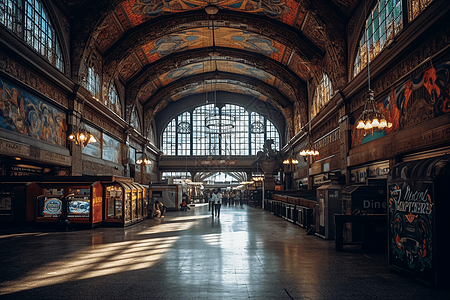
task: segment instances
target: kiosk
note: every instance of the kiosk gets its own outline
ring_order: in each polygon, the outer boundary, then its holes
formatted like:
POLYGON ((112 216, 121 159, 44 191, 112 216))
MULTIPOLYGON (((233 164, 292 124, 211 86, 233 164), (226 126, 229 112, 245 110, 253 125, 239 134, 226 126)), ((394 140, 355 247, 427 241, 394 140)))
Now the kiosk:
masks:
POLYGON ((104 184, 105 194, 104 202, 105 208, 105 212, 104 225, 110 225, 127 226, 142 221, 147 217, 148 203, 146 187, 137 183, 121 181, 116 181, 116 182, 104 184))

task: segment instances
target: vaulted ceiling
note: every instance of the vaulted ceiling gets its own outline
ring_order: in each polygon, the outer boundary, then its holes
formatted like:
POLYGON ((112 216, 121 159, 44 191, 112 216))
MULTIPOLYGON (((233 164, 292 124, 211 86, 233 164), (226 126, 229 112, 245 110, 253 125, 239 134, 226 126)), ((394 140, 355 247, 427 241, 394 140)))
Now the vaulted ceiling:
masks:
POLYGON ((282 112, 288 127, 292 127, 293 115, 298 115, 298 122, 305 123, 307 106, 307 82, 313 82, 325 72, 329 75, 336 90, 346 83, 345 28, 349 17, 356 6, 357 0, 264 0, 260 1, 244 0, 218 0, 210 2, 193 0, 115 0, 81 1, 59 0, 60 9, 68 15, 71 29, 72 65, 72 77, 81 78, 85 72, 87 63, 94 49, 101 55, 104 95, 112 81, 121 82, 126 91, 127 118, 137 102, 143 105, 146 117, 152 119, 164 108, 179 100, 194 94, 205 93, 214 90, 248 95, 271 104, 282 112), (212 4, 219 9, 215 15, 205 13, 205 6, 212 4))

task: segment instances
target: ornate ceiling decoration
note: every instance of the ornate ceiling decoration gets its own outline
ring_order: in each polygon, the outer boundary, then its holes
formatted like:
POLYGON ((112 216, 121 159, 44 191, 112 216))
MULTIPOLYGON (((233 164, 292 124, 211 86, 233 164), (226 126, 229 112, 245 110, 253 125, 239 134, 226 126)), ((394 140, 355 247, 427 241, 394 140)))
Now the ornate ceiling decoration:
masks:
MULTIPOLYGON (((307 109, 306 81, 320 77, 322 72, 329 73, 335 89, 339 89, 346 79, 344 31, 346 20, 359 0, 314 0, 258 1, 218 0, 214 3, 219 7, 219 12, 212 18, 205 13, 204 8, 209 2, 194 0, 128 0, 124 1, 116 0, 82 1, 58 0, 70 20, 73 50, 73 78, 80 78, 86 68, 85 64, 94 51, 102 55, 103 91, 107 90, 110 82, 119 80, 125 86, 127 115, 136 102, 140 102, 156 113, 159 106, 178 100, 191 94, 202 93, 198 86, 206 86, 205 79, 216 82, 221 91, 249 94, 263 101, 273 101, 282 111, 285 116, 292 115, 293 103, 304 102, 299 107, 307 109), (209 65, 209 53, 213 48, 220 54, 214 58, 214 68, 209 65), (216 67, 221 76, 212 78, 216 67)), ((289 124, 293 120, 285 120, 289 124)))

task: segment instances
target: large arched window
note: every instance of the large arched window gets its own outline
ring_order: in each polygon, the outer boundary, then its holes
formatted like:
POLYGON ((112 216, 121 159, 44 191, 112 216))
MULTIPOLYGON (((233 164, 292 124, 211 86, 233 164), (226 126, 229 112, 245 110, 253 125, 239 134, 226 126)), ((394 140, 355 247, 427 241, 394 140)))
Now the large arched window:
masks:
POLYGON ((333 94, 333 90, 331 81, 328 76, 324 73, 323 74, 322 78, 315 90, 314 96, 311 104, 310 113, 310 117, 311 119, 319 113, 320 109, 324 107, 331 99, 333 94))
POLYGON ((60 45, 58 41, 54 27, 51 23, 47 13, 39 0, 2 0, 0 4, 0 22, 4 25, 16 35, 22 39, 48 60, 49 62, 63 72, 64 66, 60 45))
POLYGON ((228 104, 219 109, 212 104, 208 104, 183 113, 171 120, 163 132, 162 137, 162 150, 165 155, 192 155, 196 156, 215 155, 256 155, 258 151, 262 151, 265 140, 270 139, 274 140, 273 150, 278 150, 280 145, 280 139, 278 131, 271 121, 255 112, 249 112, 244 108, 239 106, 228 104), (214 115, 224 119, 228 118, 232 116, 234 127, 230 129, 218 131, 207 129, 205 119, 214 115))
POLYGON ((362 31, 358 50, 355 58, 353 76, 356 76, 367 64, 367 52, 370 53, 369 58, 371 62, 381 51, 387 44, 387 42, 393 39, 400 31, 403 27, 402 8, 402 0, 379 0, 366 19, 365 26, 362 31))
POLYGON ((108 94, 108 98, 106 99, 104 103, 105 105, 106 106, 114 112, 121 117, 122 116, 121 109, 121 105, 119 97, 116 89, 114 85, 115 84, 111 84, 109 88, 108 94))

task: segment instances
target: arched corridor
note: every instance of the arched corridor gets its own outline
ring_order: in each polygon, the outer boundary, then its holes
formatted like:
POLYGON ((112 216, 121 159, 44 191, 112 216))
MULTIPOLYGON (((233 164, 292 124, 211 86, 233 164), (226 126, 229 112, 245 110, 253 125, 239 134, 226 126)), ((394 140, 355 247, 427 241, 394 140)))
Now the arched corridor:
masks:
POLYGON ((167 212, 166 217, 146 220, 133 226, 124 228, 101 228, 68 232, 42 231, 0 232, 0 252, 2 256, 0 267, 0 294, 2 299, 334 299, 450 299, 450 292, 427 288, 412 279, 389 271, 386 254, 365 254, 358 248, 348 248, 342 252, 334 250, 334 241, 324 240, 313 235, 306 235, 306 230, 262 210, 245 206, 223 206, 220 219, 211 217, 207 206, 197 206, 186 212, 176 211, 167 212))

